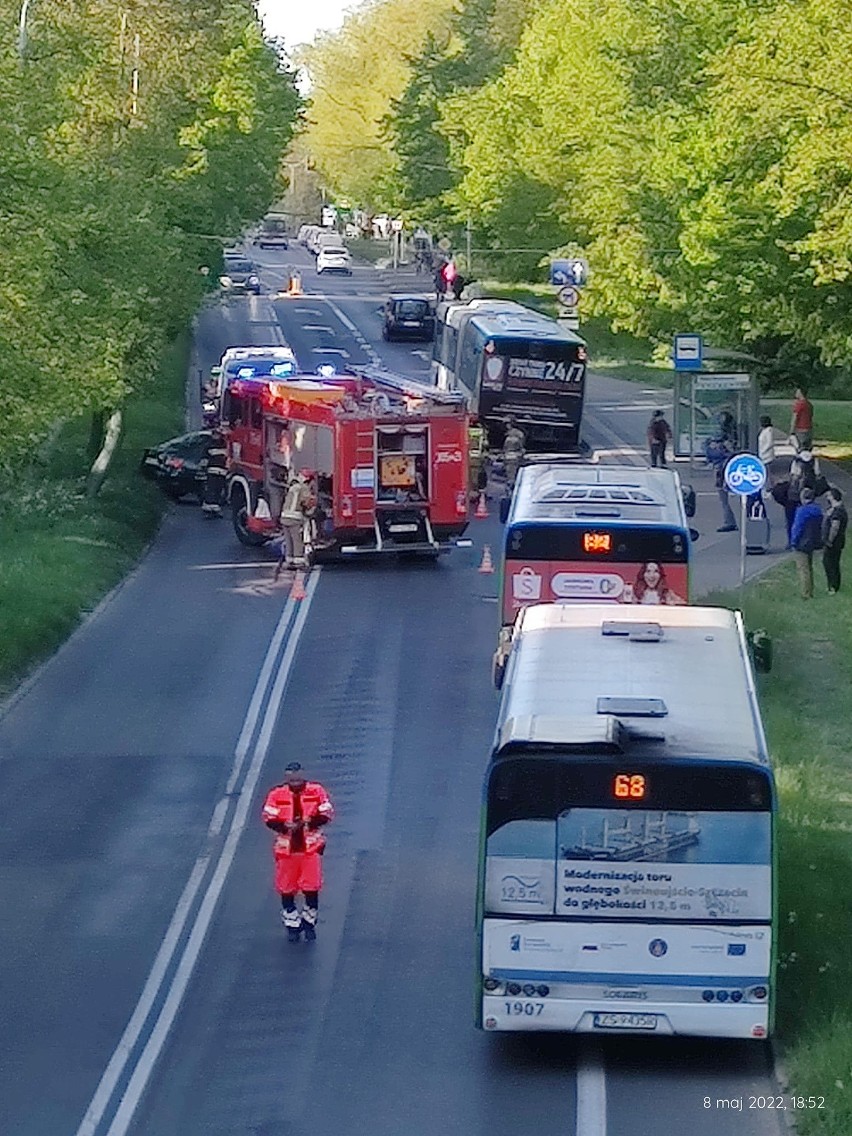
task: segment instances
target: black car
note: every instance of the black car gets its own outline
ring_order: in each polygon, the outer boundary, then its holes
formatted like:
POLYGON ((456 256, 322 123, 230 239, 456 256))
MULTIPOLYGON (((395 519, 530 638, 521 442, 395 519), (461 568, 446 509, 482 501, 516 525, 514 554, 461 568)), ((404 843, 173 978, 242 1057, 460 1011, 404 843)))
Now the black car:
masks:
POLYGON ((251 261, 244 257, 225 257, 223 271, 219 279, 220 285, 224 290, 235 292, 249 292, 260 295, 261 286, 257 268, 251 261))
POLYGON ((200 500, 203 495, 207 461, 207 450, 212 431, 202 430, 186 434, 145 450, 140 466, 143 476, 155 482, 174 501, 188 494, 196 494, 200 500))
POLYGON ((385 340, 400 338, 408 338, 422 340, 430 340, 434 337, 435 325, 435 311, 431 300, 422 296, 414 295, 392 295, 384 306, 382 335, 385 340))

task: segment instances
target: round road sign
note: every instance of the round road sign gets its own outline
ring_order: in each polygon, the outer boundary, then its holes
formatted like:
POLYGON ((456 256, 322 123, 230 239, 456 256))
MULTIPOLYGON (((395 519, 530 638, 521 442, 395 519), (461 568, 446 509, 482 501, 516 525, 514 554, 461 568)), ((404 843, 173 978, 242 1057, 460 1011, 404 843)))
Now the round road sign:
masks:
POLYGON ((766 468, 763 462, 754 455, 743 453, 732 457, 726 464, 724 473, 725 483, 730 491, 743 496, 748 496, 762 490, 767 480, 766 468))
POLYGON ((568 308, 575 308, 579 302, 580 296, 579 289, 571 285, 566 285, 561 287, 558 293, 558 298, 561 304, 568 308))

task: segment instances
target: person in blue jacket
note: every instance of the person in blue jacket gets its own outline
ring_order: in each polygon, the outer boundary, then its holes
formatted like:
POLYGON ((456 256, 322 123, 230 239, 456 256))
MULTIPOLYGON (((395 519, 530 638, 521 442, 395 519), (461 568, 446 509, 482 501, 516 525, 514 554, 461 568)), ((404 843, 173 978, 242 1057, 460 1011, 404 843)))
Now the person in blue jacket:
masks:
POLYGON ((791 532, 791 542, 794 552, 802 595, 806 600, 813 597, 813 554, 823 547, 822 533, 823 515, 821 507, 816 503, 814 491, 809 488, 802 488, 800 495, 800 504, 794 516, 791 532))

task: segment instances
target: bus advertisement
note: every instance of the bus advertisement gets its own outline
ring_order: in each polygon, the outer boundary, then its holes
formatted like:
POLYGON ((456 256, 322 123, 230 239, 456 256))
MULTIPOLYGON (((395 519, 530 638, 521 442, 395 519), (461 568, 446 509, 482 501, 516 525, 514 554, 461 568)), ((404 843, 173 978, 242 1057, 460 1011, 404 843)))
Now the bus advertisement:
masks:
POLYGON ((466 396, 472 413, 480 418, 487 431, 492 449, 501 446, 509 420, 514 420, 524 432, 528 451, 577 452, 580 448, 580 431, 585 389, 587 353, 585 341, 553 320, 520 305, 507 305, 503 308, 449 309, 442 315, 451 330, 445 331, 439 314, 436 342, 437 361, 449 389, 461 390, 466 396))
POLYGON ((688 603, 691 531, 687 523, 684 496, 676 471, 574 463, 556 460, 535 461, 521 468, 506 521, 501 584, 501 623, 506 628, 526 604, 544 602, 573 602, 678 606, 688 603))
POLYGON ((479 882, 479 1026, 488 1030, 556 1030, 765 1039, 772 1029, 774 962, 774 784, 758 710, 746 641, 738 614, 719 609, 671 608, 648 614, 628 608, 613 621, 610 607, 539 606, 526 609, 517 629, 505 681, 496 741, 485 783, 479 882))

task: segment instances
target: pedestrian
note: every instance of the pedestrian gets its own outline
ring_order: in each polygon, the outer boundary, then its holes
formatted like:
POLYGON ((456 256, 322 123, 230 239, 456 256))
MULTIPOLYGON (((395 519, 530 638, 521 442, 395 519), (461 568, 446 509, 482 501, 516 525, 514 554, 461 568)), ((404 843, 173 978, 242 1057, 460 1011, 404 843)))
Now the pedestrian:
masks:
POLYGON ((848 518, 847 510, 843 502, 843 493, 839 488, 831 486, 828 491, 829 507, 822 521, 823 563, 829 594, 835 594, 839 592, 841 584, 841 555, 844 547, 848 518))
POLYGON ((666 450, 667 444, 672 438, 672 429, 665 418, 663 410, 659 409, 654 411, 647 428, 647 439, 649 447, 651 464, 652 468, 659 467, 666 468, 666 450))
POLYGON ((265 824, 277 834, 274 846, 275 874, 275 887, 280 896, 282 909, 281 920, 287 930, 289 942, 298 942, 302 931, 306 941, 315 941, 319 898, 322 887, 322 858, 326 842, 323 827, 333 819, 334 811, 328 793, 319 782, 307 781, 300 762, 292 762, 285 767, 285 782, 270 789, 263 807, 262 816, 265 824), (301 913, 297 908, 296 899, 300 891, 304 897, 301 913))
POLYGON ((502 453, 507 485, 508 489, 513 489, 519 468, 525 453, 525 435, 518 425, 516 420, 510 419, 504 438, 502 453))
POLYGON ((462 297, 462 293, 465 287, 467 282, 464 276, 458 273, 451 279, 450 288, 454 299, 460 301, 462 297))
POLYGON ((800 386, 794 391, 794 400, 792 408, 790 432, 791 438, 795 443, 797 450, 811 451, 813 443, 813 405, 806 396, 805 390, 800 386))
POLYGON ((794 552, 802 597, 808 599, 813 597, 813 553, 822 548, 822 536, 823 514, 820 506, 816 503, 813 489, 803 488, 800 495, 800 504, 795 514, 791 534, 791 541, 794 552))
POLYGON ((722 509, 722 525, 716 530, 723 533, 736 531, 737 527, 735 518, 730 506, 729 493, 725 480, 725 468, 727 463, 734 454, 734 447, 724 431, 724 427, 721 423, 714 436, 709 439, 705 446, 705 455, 714 472, 714 481, 722 509))
POLYGON ((758 456, 765 467, 768 475, 775 459, 775 451, 774 432, 771 417, 764 415, 759 418, 760 427, 757 440, 758 456))
POLYGON ((221 429, 217 427, 212 430, 207 444, 206 455, 207 465, 205 479, 202 509, 206 517, 221 517, 222 512, 221 504, 224 496, 227 474, 227 458, 228 452, 225 436, 221 429))

